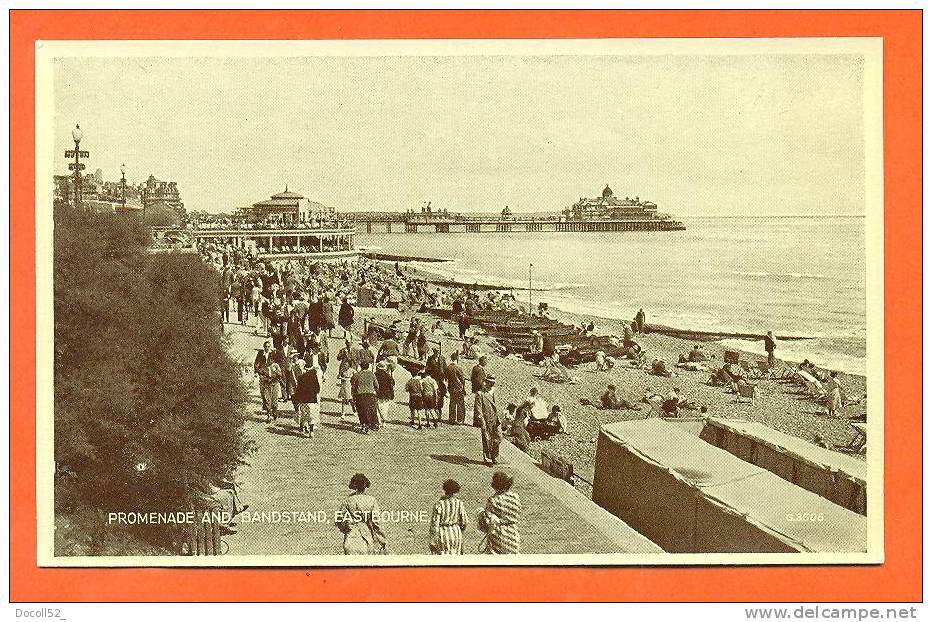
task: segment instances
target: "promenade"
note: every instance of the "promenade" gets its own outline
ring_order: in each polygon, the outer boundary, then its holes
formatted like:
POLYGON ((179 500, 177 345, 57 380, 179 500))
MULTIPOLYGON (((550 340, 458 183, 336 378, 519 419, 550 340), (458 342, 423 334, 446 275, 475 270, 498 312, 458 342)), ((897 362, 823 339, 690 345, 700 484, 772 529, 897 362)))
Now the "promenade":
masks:
MULTIPOLYGON (((340 423, 335 357, 342 340, 331 338, 331 362, 324 380, 321 425, 312 440, 298 435, 289 402, 281 405, 285 415, 269 425, 259 413, 260 405, 256 383, 251 384, 247 434, 256 441, 256 450, 237 474, 242 501, 250 506, 246 513, 266 520, 250 521, 238 517, 238 533, 225 538, 231 555, 333 555, 342 553, 342 536, 333 523, 333 514, 349 492, 347 484, 353 473, 364 472, 373 484, 368 492, 377 498, 383 512, 391 512, 391 520, 383 524, 390 554, 427 554, 430 509, 441 494, 441 483, 449 477, 458 480, 471 523, 465 535, 464 553, 476 553, 483 536, 475 527, 475 514, 492 492, 490 481, 493 469, 483 464, 479 431, 471 426, 447 426, 419 431, 407 426, 408 410, 403 387, 409 376, 403 369, 395 369, 397 403, 382 430, 365 435, 357 431, 355 418, 340 423), (299 523, 280 521, 272 512, 300 512, 305 517, 323 517, 299 523)), ((652 543, 569 485, 541 471, 531 458, 508 443, 503 443, 500 469, 514 477, 514 489, 521 497, 525 511, 520 526, 523 553, 539 554, 648 553, 659 551, 652 543)), ((225 325, 233 356, 249 368, 264 339, 238 324, 225 325)))

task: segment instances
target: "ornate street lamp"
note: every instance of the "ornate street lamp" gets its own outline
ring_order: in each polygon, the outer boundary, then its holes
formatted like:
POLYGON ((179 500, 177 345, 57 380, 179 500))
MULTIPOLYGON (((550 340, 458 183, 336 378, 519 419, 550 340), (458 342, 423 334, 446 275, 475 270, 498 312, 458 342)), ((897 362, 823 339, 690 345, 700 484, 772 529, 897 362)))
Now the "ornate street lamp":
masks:
POLYGON ((76 209, 81 209, 82 193, 82 182, 81 171, 85 168, 84 164, 80 162, 80 158, 89 158, 89 152, 80 150, 80 142, 83 137, 83 133, 78 124, 72 131, 72 136, 75 146, 74 150, 67 150, 64 156, 68 159, 74 158, 74 162, 69 162, 69 170, 74 171, 74 189, 75 205, 76 209))
POLYGON ((122 206, 124 212, 126 209, 126 176, 125 178, 126 168, 125 163, 120 166, 121 176, 122 198, 122 206))

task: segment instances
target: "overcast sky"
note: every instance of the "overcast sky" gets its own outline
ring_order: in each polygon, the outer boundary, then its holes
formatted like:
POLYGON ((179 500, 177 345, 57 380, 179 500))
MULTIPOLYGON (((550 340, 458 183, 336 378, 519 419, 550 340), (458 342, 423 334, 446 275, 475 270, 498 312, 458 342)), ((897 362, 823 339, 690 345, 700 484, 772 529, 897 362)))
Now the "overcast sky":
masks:
POLYGON ((863 64, 858 56, 670 56, 577 56, 217 58, 70 58, 55 60, 56 173, 68 172, 62 151, 72 146, 69 132, 77 121, 86 134, 81 147, 90 151, 89 172, 102 168, 106 179, 118 179, 122 161, 133 183, 148 176, 177 181, 188 210, 225 211, 263 199, 285 187, 338 209, 416 209, 425 201, 452 211, 498 211, 506 204, 516 211, 560 210, 584 196, 596 196, 608 182, 618 195, 640 196, 679 216, 730 214, 864 213, 863 64))

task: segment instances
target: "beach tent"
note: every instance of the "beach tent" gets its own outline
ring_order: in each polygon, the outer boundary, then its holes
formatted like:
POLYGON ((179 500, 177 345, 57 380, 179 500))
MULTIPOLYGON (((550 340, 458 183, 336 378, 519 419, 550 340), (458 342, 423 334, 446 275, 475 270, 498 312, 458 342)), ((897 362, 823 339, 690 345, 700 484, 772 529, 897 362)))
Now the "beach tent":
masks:
POLYGON ((593 494, 593 500, 669 552, 726 553, 755 552, 866 552, 867 519, 791 483, 765 469, 749 463, 673 424, 656 418, 645 420, 607 424, 601 428, 597 447, 593 494))
POLYGON ((867 514, 867 499, 866 490, 867 466, 864 461, 817 446, 802 439, 785 434, 760 423, 740 420, 708 418, 699 437, 747 462, 757 465, 799 486, 860 514, 867 514))

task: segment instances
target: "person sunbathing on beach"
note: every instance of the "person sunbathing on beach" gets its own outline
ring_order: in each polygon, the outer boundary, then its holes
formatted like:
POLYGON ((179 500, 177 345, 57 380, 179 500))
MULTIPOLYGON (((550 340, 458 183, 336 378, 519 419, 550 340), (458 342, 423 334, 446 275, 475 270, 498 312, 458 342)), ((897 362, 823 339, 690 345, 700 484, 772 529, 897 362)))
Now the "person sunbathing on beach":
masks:
POLYGON ((594 365, 596 371, 607 371, 613 368, 615 363, 614 359, 606 355, 606 354, 603 350, 599 350, 596 352, 594 365))
POLYGON ((644 352, 640 345, 633 340, 633 334, 630 326, 626 324, 624 328, 624 332, 621 338, 614 337, 612 341, 613 345, 619 349, 618 357, 624 358, 639 362, 643 362, 644 352))
POLYGON ((675 417, 677 416, 680 402, 680 394, 678 388, 673 388, 671 392, 661 405, 661 408, 667 416, 675 417))
POLYGON ((683 409, 688 410, 699 410, 701 414, 707 413, 707 407, 699 405, 682 397, 679 387, 674 387, 671 392, 663 402, 660 407, 667 417, 679 417, 679 411, 683 409))
POLYGON ((711 358, 702 350, 702 346, 697 344, 686 354, 681 354, 676 365, 677 367, 693 371, 704 371, 709 368, 704 363, 711 358))
POLYGON ((799 366, 799 371, 807 373, 821 382, 826 382, 830 376, 827 373, 823 372, 807 359, 805 359, 799 366))
POLYGON ((559 426, 559 433, 564 434, 568 434, 568 421, 562 411, 560 406, 555 404, 551 408, 550 415, 547 420, 550 424, 555 424, 559 426))
POLYGON ((672 377, 672 372, 667 366, 666 362, 661 359, 654 359, 651 366, 651 374, 664 377, 672 377))
POLYGON ((701 345, 696 344, 693 348, 689 353, 687 357, 687 362, 701 362, 709 360, 708 356, 703 350, 701 345))
POLYGON ((636 406, 631 403, 617 394, 617 387, 613 384, 608 384, 605 392, 603 392, 599 399, 599 403, 602 409, 611 410, 639 410, 636 406))
POLYGON ((571 382, 573 381, 567 370, 560 361, 559 353, 555 351, 552 355, 544 357, 543 362, 545 369, 544 378, 553 382, 571 382))
MULTIPOLYGON (((526 422, 526 430, 531 439, 547 439, 556 434, 568 434, 568 422, 559 405, 553 405, 550 410, 548 416, 544 419, 540 419, 528 418, 526 422)), ((518 416, 522 417, 523 413, 518 416)))
POLYGON ((527 407, 528 415, 531 419, 540 420, 545 419, 549 416, 548 409, 548 402, 540 395, 537 387, 530 387, 528 396, 525 400, 523 406, 527 407))
POLYGON ((732 391, 737 392, 737 385, 739 381, 745 381, 744 372, 737 366, 730 363, 726 363, 718 370, 710 376, 709 383, 715 386, 728 386, 732 391))
POLYGON ((517 447, 526 453, 531 442, 526 426, 528 415, 528 409, 525 404, 519 408, 515 403, 509 403, 507 407, 507 412, 505 425, 506 433, 506 437, 517 447))

